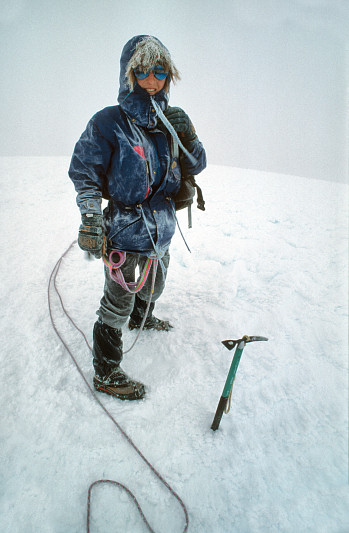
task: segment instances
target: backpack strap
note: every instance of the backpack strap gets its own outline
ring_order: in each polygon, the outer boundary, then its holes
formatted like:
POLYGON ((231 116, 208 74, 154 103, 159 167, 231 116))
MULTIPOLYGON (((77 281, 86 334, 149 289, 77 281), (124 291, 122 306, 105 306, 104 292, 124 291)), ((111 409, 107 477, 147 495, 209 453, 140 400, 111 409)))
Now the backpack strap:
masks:
POLYGON ((197 196, 197 208, 203 211, 205 211, 205 202, 204 200, 202 191, 198 184, 197 184, 194 176, 191 176, 193 186, 196 188, 197 196))
MULTIPOLYGON (((178 194, 175 200, 176 206, 176 210, 178 210, 186 207, 188 210, 188 227, 191 228, 192 226, 192 219, 191 206, 193 202, 193 198, 195 194, 195 188, 197 195, 197 206, 199 210, 205 211, 205 202, 203 198, 202 190, 197 184, 193 175, 182 175, 182 182, 181 189, 178 194)), ((172 157, 177 158, 180 165, 179 145, 172 136, 171 141, 171 151, 172 157)))

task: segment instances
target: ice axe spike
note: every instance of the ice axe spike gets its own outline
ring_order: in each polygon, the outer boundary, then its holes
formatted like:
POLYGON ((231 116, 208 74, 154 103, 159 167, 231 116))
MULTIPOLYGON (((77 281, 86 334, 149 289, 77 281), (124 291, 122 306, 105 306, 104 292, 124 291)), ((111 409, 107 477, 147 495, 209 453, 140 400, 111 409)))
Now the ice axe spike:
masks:
POLYGON ((210 428, 214 431, 218 429, 222 416, 230 396, 235 377, 244 347, 247 343, 257 341, 267 341, 267 337, 255 336, 248 336, 247 335, 237 340, 226 340, 221 342, 228 350, 232 350, 236 345, 236 349, 234 355, 228 374, 222 394, 218 404, 213 422, 210 428))

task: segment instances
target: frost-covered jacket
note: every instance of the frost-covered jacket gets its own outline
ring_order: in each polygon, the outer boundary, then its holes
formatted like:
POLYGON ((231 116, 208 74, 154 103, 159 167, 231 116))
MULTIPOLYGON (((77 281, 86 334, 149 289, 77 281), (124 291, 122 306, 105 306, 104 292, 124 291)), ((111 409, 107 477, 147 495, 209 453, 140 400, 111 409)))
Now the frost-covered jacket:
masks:
MULTIPOLYGON (((155 253, 161 257, 168 247, 175 230, 176 223, 173 198, 179 190, 181 177, 181 169, 178 161, 171 153, 170 136, 157 117, 148 93, 137 84, 132 92, 127 88, 125 76, 126 65, 134 51, 137 41, 134 37, 124 48, 121 61, 119 105, 108 107, 95 114, 89 122, 75 147, 69 170, 69 175, 73 182, 77 193, 77 202, 81 213, 100 213, 102 197, 109 198, 108 206, 104 211, 107 238, 112 248, 146 255, 152 257, 155 253)), ((196 175, 206 167, 206 156, 202 144, 197 141, 192 154, 198 162, 194 166, 183 153, 180 160, 187 173, 196 175)), ((168 106, 168 94, 162 90, 153 96, 163 111, 168 106)))

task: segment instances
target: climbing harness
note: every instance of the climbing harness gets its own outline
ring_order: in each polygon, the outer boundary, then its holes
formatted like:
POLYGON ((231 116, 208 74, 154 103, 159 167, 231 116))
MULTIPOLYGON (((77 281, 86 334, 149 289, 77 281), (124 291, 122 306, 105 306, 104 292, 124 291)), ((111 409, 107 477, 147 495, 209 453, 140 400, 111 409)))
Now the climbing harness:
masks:
POLYGON ((137 342, 143 330, 149 311, 153 295, 158 265, 158 259, 147 258, 143 271, 136 282, 126 282, 122 273, 121 266, 126 262, 126 252, 116 250, 112 250, 107 257, 105 249, 105 237, 104 239, 102 253, 102 258, 112 280, 119 284, 126 291, 130 293, 135 294, 141 290, 146 282, 152 266, 153 264, 153 272, 150 292, 150 296, 148 300, 147 305, 139 330, 132 344, 128 349, 123 351, 123 354, 129 353, 133 348, 137 342), (116 262, 114 258, 115 253, 120 257, 116 262))
POLYGON ((214 432, 218 429, 223 413, 223 412, 228 413, 230 409, 232 391, 239 363, 246 343, 257 341, 267 341, 267 337, 251 336, 244 335, 241 339, 235 340, 226 340, 221 342, 228 350, 232 350, 236 345, 236 348, 221 397, 219 401, 211 428, 214 432))
MULTIPOLYGON (((49 280, 47 291, 49 313, 52 326, 60 341, 68 353, 72 361, 92 396, 96 402, 139 456, 150 469, 157 478, 167 489, 180 505, 184 513, 185 523, 183 533, 187 532, 189 525, 189 516, 186 506, 183 501, 170 485, 143 454, 99 398, 88 381, 68 344, 64 339, 55 322, 53 314, 53 310, 52 293, 55 292, 59 300, 63 313, 67 317, 71 324, 81 335, 90 351, 93 351, 85 334, 77 325, 66 309, 57 285, 57 278, 63 259, 66 257, 77 242, 76 239, 61 256, 52 270, 49 280)), ((101 479, 92 483, 88 488, 87 507, 86 532, 90 533, 91 511, 92 492, 94 487, 103 484, 109 484, 117 486, 128 494, 135 504, 147 528, 151 533, 155 533, 145 516, 141 507, 133 493, 124 485, 116 481, 105 479, 101 479)), ((155 267, 152 274, 156 273, 155 267)))
POLYGON ((111 279, 120 285, 127 292, 134 294, 140 291, 145 284, 152 266, 153 264, 153 271, 150 294, 145 312, 138 332, 132 344, 128 349, 123 351, 123 354, 127 354, 133 349, 139 338, 143 330, 149 311, 153 296, 157 270, 159 262, 164 271, 164 266, 161 258, 157 250, 146 221, 142 206, 140 205, 141 212, 153 245, 157 258, 147 258, 143 271, 136 282, 126 282, 120 267, 126 262, 126 252, 115 250, 111 250, 108 257, 105 250, 106 244, 106 239, 104 238, 102 250, 102 255, 103 261, 109 272, 111 279), (119 260, 114 261, 114 257, 115 253, 119 256, 119 260))

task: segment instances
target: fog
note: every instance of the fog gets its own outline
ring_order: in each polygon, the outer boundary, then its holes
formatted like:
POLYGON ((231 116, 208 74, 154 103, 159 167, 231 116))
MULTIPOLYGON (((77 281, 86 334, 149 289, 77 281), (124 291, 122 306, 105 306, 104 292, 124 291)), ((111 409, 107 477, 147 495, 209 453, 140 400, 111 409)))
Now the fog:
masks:
POLYGON ((36 0, 2 0, 0 17, 1 37, 1 94, 0 109, 1 131, 0 156, 37 155, 70 155, 89 118, 99 109, 117 102, 120 51, 128 38, 138 34, 151 34, 159 37, 169 49, 183 79, 171 89, 170 105, 180 105, 188 112, 207 151, 209 163, 262 170, 337 181, 346 181, 348 165, 348 118, 349 2, 336 0, 176 0, 131 1, 127 3, 116 0, 62 0, 55 2, 36 0))

